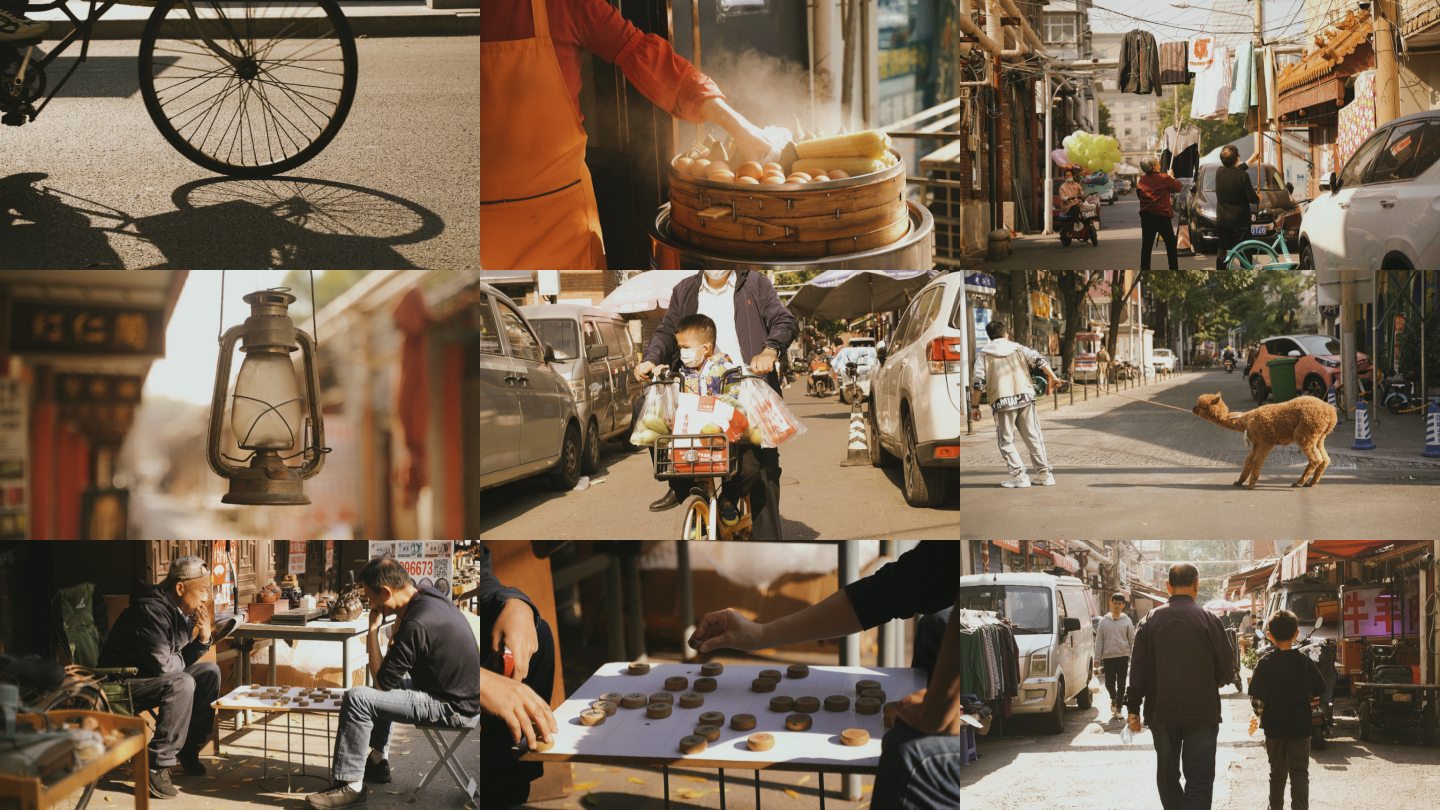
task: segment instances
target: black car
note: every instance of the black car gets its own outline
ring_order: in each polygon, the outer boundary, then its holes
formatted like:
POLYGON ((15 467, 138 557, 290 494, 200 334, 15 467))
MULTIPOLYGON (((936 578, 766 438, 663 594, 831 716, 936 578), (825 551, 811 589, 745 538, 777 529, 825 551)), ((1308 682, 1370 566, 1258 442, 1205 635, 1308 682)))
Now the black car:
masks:
MULTIPOLYGON (((1274 244, 1278 238, 1277 221, 1281 226, 1288 245, 1292 250, 1298 250, 1298 234, 1302 217, 1301 210, 1293 200, 1280 172, 1271 164, 1259 164, 1246 167, 1260 199, 1259 206, 1252 204, 1252 233, 1247 238, 1274 244)), ((1201 164, 1194 192, 1190 196, 1185 212, 1190 228, 1191 238, 1195 248, 1211 255, 1218 249, 1218 236, 1216 224, 1215 177, 1220 163, 1201 164)))

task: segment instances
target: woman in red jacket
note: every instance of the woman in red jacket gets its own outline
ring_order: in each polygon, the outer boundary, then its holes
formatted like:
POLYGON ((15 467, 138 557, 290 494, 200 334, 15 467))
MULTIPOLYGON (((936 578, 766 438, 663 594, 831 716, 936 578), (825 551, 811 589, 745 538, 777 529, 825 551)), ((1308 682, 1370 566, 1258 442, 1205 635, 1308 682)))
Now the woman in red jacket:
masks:
POLYGON ((642 33, 603 0, 496 0, 487 3, 481 22, 481 266, 490 269, 605 269, 605 256, 591 179, 584 162, 586 136, 579 111, 582 49, 620 67, 629 82, 673 116, 692 123, 714 121, 734 137, 741 156, 766 163, 779 155, 779 147, 767 140, 762 131, 730 108, 713 81, 676 53, 662 37, 642 33))
POLYGON ((1173 216, 1171 194, 1184 188, 1178 180, 1158 170, 1158 162, 1153 156, 1141 159, 1141 168, 1145 173, 1137 182, 1136 191, 1140 206, 1142 233, 1140 272, 1145 274, 1150 270, 1151 256, 1157 234, 1165 243, 1169 271, 1178 272, 1177 240, 1171 220, 1173 216))

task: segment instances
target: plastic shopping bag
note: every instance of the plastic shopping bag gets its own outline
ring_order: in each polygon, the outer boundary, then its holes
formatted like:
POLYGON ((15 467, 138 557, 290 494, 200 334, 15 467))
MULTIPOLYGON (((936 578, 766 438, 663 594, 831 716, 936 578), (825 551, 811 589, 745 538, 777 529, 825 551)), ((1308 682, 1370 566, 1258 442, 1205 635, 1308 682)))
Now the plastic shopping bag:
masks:
POLYGON ((660 435, 670 433, 675 417, 676 406, 679 393, 675 385, 652 385, 647 387, 645 399, 640 412, 640 418, 633 427, 630 442, 636 445, 653 446, 660 435))
POLYGON ((680 473, 724 473, 729 467, 729 445, 748 429, 748 423, 741 411, 717 397, 683 393, 679 395, 673 431, 675 435, 706 434, 716 439, 674 439, 675 472, 680 473))
POLYGON ((738 397, 752 428, 750 441, 768 448, 775 447, 804 433, 806 429, 786 406, 778 393, 761 379, 747 377, 741 380, 738 397))

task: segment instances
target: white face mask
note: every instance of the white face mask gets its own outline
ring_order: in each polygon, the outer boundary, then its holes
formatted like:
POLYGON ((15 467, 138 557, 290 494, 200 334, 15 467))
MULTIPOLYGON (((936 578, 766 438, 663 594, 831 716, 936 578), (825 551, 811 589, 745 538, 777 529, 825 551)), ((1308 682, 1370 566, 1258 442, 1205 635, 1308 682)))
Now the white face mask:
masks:
POLYGON ((680 352, 682 361, 687 367, 695 367, 699 361, 701 349, 707 344, 702 344, 702 346, 691 349, 681 348, 680 352))
POLYGON ((708 269, 703 271, 711 280, 721 280, 726 278, 730 274, 731 270, 712 270, 708 269))

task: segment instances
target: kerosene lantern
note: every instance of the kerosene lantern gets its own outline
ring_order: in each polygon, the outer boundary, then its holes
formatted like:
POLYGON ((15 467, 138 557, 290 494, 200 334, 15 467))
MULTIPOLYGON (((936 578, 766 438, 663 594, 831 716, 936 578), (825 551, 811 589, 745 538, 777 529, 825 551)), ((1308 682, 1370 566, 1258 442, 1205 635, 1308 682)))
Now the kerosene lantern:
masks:
POLYGON ((296 329, 287 307, 297 299, 281 288, 254 292, 242 298, 253 310, 245 322, 226 331, 220 343, 220 353, 210 416, 207 459, 213 472, 230 481, 229 492, 222 497, 222 503, 252 505, 304 505, 312 502, 303 492, 303 481, 319 474, 329 449, 325 447, 323 420, 320 412, 318 374, 315 343, 310 335, 296 329), (239 447, 252 452, 248 458, 235 459, 221 453, 220 442, 232 358, 237 339, 246 355, 237 378, 231 406, 230 426, 239 447), (305 362, 306 391, 302 400, 290 354, 300 348, 305 362), (300 468, 291 467, 283 462, 303 453, 305 460, 300 468), (294 446, 299 439, 302 451, 284 458, 280 453, 294 446), (302 419, 302 402, 308 405, 309 414, 302 419))

